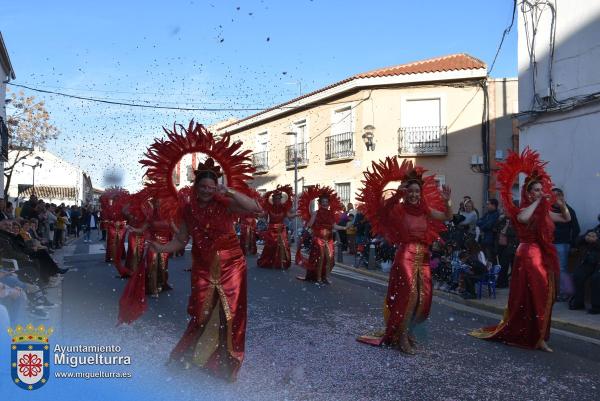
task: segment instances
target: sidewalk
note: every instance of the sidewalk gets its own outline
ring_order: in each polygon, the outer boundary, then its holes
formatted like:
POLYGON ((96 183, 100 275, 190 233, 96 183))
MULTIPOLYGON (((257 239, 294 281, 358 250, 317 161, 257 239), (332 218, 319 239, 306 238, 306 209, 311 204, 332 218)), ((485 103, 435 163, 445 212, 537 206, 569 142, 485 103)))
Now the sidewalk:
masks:
MULTIPOLYGON (((579 310, 573 311, 568 309, 568 303, 564 302, 558 302, 554 304, 552 316, 552 327, 584 336, 593 338, 600 339, 600 315, 594 315, 588 314, 586 310, 579 310)), ((508 289, 496 289, 496 299, 487 297, 487 288, 484 287, 482 293, 482 299, 471 299, 467 300, 456 294, 434 289, 435 296, 497 314, 501 317, 507 304, 508 294, 508 289)), ((336 266, 361 274, 388 281, 388 273, 384 273, 380 269, 374 270, 369 270, 363 267, 356 269, 354 255, 349 255, 344 251, 343 258, 343 263, 336 262, 336 266)))
MULTIPOLYGON (((56 305, 56 307, 44 309, 48 314, 48 319, 39 319, 29 318, 35 325, 42 324, 48 327, 52 327, 55 331, 55 335, 61 335, 60 330, 62 321, 63 305, 62 280, 54 287, 48 288, 46 291, 46 296, 49 301, 56 305)), ((66 252, 70 251, 76 241, 81 238, 73 238, 68 238, 63 247, 54 251, 52 257, 60 268, 65 268, 64 259, 66 252)), ((73 274, 73 272, 68 272, 64 275, 73 274)))

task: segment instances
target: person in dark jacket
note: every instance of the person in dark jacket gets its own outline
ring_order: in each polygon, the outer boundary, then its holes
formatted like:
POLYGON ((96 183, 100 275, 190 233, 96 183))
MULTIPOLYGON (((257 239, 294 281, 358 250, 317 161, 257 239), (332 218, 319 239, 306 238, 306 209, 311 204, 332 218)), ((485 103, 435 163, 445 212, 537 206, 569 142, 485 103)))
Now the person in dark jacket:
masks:
MULTIPOLYGON (((559 188, 553 188, 552 191, 557 198, 565 203, 571 216, 571 221, 567 223, 555 223, 554 242, 559 258, 560 268, 560 290, 557 299, 558 302, 564 302, 569 299, 573 292, 573 283, 572 278, 568 270, 568 260, 571 247, 580 234, 580 228, 575 211, 565 202, 563 191, 559 188)), ((553 212, 559 212, 559 206, 553 205, 553 212)))
POLYGON ((496 257, 495 240, 496 234, 494 230, 499 219, 498 200, 493 198, 488 200, 486 204, 487 208, 487 212, 478 220, 477 225, 481 232, 480 242, 484 253, 488 261, 491 261, 493 264, 496 263, 496 257))
POLYGON ((38 214, 36 210, 38 202, 37 196, 35 195, 31 195, 29 200, 24 203, 20 213, 20 217, 26 219, 37 218, 38 214))
POLYGON ((591 278, 591 308, 588 313, 595 314, 600 314, 600 243, 597 232, 593 230, 589 230, 579 241, 577 247, 580 253, 580 260, 573 274, 575 290, 574 295, 569 304, 569 308, 573 310, 585 308, 584 302, 585 294, 585 285, 587 280, 591 278))

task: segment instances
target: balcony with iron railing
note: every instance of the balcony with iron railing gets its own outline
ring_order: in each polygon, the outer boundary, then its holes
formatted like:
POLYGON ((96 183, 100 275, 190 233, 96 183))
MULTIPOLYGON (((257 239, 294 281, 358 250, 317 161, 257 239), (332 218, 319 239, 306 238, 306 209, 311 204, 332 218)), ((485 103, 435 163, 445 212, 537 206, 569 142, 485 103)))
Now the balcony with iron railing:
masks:
POLYGON ((432 156, 447 155, 448 151, 447 142, 447 127, 435 126, 412 126, 410 127, 403 127, 398 130, 398 152, 400 156, 432 156))
POLYGON ((348 160, 354 159, 355 154, 353 144, 354 132, 347 132, 330 136, 325 138, 325 162, 332 162, 348 160))
POLYGON ((263 174, 267 172, 269 168, 268 165, 268 151, 264 151, 262 152, 258 152, 251 155, 253 167, 256 169, 255 174, 263 174))
MULTIPOLYGON (((296 158, 298 167, 303 167, 307 166, 308 162, 308 142, 298 143, 297 146, 296 158)), ((294 149, 295 145, 291 145, 285 147, 286 157, 286 169, 293 169, 295 165, 295 151, 294 149)))

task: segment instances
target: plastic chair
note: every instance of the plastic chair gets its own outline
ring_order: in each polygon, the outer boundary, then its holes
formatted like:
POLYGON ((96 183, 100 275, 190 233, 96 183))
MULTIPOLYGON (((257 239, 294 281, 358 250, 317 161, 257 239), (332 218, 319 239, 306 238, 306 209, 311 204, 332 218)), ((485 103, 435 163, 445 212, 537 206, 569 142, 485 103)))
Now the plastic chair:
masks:
POLYGON ((493 265, 483 279, 480 280, 477 284, 478 287, 477 292, 477 299, 482 299, 482 287, 487 284, 488 290, 488 296, 494 299, 496 298, 496 285, 498 276, 502 267, 499 265, 493 265))

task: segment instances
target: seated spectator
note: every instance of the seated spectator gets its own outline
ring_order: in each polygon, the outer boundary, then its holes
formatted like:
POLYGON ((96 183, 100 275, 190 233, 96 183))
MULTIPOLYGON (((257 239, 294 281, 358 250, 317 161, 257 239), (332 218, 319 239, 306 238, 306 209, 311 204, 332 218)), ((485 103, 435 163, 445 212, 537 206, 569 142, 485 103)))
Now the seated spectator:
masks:
POLYGON ((474 257, 469 251, 462 251, 459 256, 459 258, 462 268, 462 274, 465 287, 465 291, 462 298, 468 299, 472 299, 476 298, 475 284, 486 277, 487 271, 486 265, 481 262, 478 257, 474 257))
POLYGON ((598 238, 598 234, 594 231, 590 229, 578 242, 578 247, 581 256, 578 264, 573 273, 574 285, 574 295, 569 304, 570 310, 584 309, 585 285, 588 279, 591 279, 591 307, 589 311, 590 314, 600 314, 600 242, 598 238))

